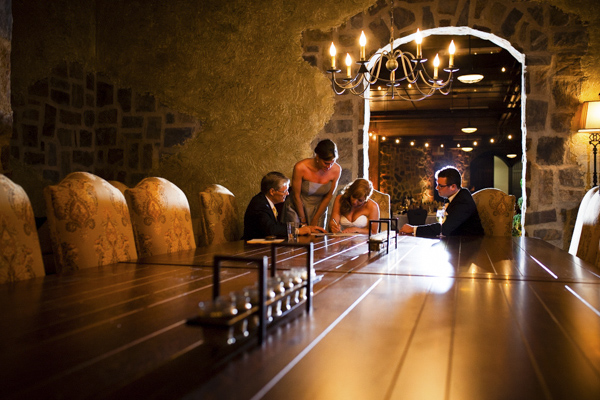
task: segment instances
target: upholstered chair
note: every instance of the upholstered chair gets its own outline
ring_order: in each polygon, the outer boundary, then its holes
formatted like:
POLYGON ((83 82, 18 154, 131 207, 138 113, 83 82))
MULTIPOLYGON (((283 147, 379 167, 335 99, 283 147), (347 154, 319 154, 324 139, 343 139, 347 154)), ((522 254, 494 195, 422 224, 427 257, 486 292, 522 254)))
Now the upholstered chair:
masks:
POLYGON ((241 236, 239 224, 239 220, 235 197, 227 188, 217 184, 212 184, 199 193, 200 200, 199 243, 200 246, 205 246, 239 240, 241 236))
POLYGON ((0 173, 0 283, 13 282, 45 275, 44 266, 32 208, 28 197, 22 187, 16 184, 0 173))
POLYGON ((494 188, 486 188, 478 191, 473 194, 473 198, 476 204, 483 228, 486 236, 512 236, 512 231, 513 220, 515 209, 516 196, 509 195, 498 189, 494 188))
POLYGON ((125 190, 125 195, 130 211, 139 257, 144 257, 152 255, 172 253, 177 251, 193 249, 196 247, 192 225, 189 203, 183 191, 166 179, 158 177, 150 177, 141 181, 133 188, 125 190))
POLYGON ((110 180, 109 183, 121 191, 122 194, 124 195, 126 189, 128 189, 128 186, 121 182, 113 180, 110 180))
POLYGON ((65 177, 59 184, 46 187, 44 193, 47 209, 47 214, 58 273, 85 268, 95 267, 136 258, 135 242, 128 209, 123 193, 103 179, 88 172, 74 172, 65 177))
POLYGON ((390 195, 381 192, 374 189, 372 194, 371 199, 376 202, 379 206, 380 210, 380 219, 386 219, 391 217, 390 206, 390 195))
POLYGON ((600 268, 600 196, 597 185, 588 191, 582 200, 579 208, 570 245, 569 252, 570 253, 600 268))

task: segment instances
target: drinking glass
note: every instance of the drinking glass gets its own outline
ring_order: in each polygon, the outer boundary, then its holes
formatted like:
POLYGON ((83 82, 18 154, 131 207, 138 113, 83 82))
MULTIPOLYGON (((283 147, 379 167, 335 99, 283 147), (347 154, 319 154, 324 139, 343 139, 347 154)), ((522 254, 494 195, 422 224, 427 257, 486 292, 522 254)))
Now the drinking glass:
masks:
POLYGON ((298 235, 299 227, 297 223, 295 222, 288 222, 287 225, 287 230, 288 242, 297 242, 298 240, 298 235))
POLYGON ((439 237, 440 239, 444 237, 445 237, 442 233, 442 226, 446 219, 446 212, 444 208, 441 208, 437 210, 436 214, 436 218, 437 222, 441 224, 439 237))

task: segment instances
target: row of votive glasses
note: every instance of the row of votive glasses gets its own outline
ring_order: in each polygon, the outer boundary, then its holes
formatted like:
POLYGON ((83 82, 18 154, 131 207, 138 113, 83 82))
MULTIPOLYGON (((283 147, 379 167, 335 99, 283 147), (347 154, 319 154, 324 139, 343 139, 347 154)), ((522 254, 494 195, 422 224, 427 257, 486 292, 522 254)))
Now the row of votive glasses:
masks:
MULTIPOLYGON (((281 296, 278 300, 268 305, 266 312, 267 323, 271 322, 276 318, 281 316, 302 301, 306 300, 307 293, 304 284, 307 279, 307 268, 293 268, 290 270, 286 270, 274 277, 268 277, 265 297, 268 302, 276 297, 281 296)), ((232 292, 226 295, 222 295, 213 300, 199 302, 199 317, 226 320, 241 314, 259 306, 259 293, 258 284, 245 287, 240 291, 232 292)), ((249 336, 250 332, 258 328, 259 318, 258 313, 253 313, 248 318, 244 318, 233 326, 215 328, 211 325, 203 326, 205 341, 232 344, 236 342, 236 338, 240 339, 249 336)), ((316 272, 312 270, 312 277, 316 272)))

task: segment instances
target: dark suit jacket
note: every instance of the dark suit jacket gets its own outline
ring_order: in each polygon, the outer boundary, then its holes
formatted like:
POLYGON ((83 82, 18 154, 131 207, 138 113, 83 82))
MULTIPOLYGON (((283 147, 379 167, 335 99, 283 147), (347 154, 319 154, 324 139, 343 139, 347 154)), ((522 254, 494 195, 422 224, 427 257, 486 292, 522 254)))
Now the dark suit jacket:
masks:
MULTIPOLYGON (((484 232, 475 203, 468 189, 462 187, 453 200, 448 205, 446 209, 447 217, 442 227, 444 236, 483 236, 484 232)), ((418 226, 416 235, 420 237, 431 237, 439 235, 440 231, 440 224, 436 223, 432 224, 418 226)))
MULTIPOLYGON (((245 212, 244 219, 244 234, 243 239, 248 240, 256 238, 264 238, 267 236, 287 237, 287 231, 286 224, 278 221, 275 217, 267 199, 263 193, 259 193, 252 198, 245 212)), ((278 210, 279 215, 281 215, 281 208, 282 204, 275 205, 278 210)))

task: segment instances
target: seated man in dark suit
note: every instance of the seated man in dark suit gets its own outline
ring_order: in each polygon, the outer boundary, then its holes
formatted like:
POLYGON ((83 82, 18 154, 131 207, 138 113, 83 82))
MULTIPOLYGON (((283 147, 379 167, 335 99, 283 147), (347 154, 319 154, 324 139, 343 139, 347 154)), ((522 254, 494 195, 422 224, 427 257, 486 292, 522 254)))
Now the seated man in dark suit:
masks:
MULTIPOLYGON (((290 181, 286 176, 279 172, 270 172, 262 178, 261 185, 261 192, 253 197, 246 210, 244 217, 244 239, 248 240, 256 238, 264 238, 268 236, 274 236, 282 238, 287 237, 287 228, 285 223, 279 221, 278 217, 281 213, 281 206, 289 193, 288 192, 290 181)), ((320 232, 325 233, 324 229, 314 226, 304 226, 299 228, 299 235, 308 235, 312 232, 320 232)))
POLYGON ((462 187, 462 178, 458 170, 453 167, 445 167, 436 172, 437 188, 439 196, 449 199, 449 203, 446 208, 447 217, 442 226, 438 223, 414 226, 406 223, 399 231, 404 234, 411 234, 421 237, 431 237, 438 236, 442 230, 443 235, 449 236, 453 235, 460 236, 483 236, 484 232, 475 203, 468 189, 462 187))

